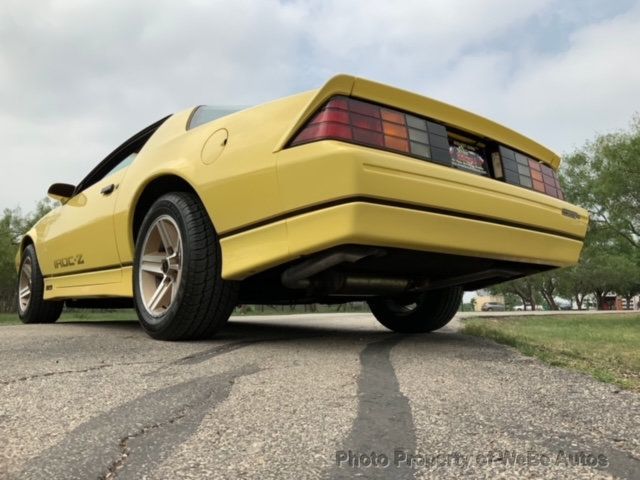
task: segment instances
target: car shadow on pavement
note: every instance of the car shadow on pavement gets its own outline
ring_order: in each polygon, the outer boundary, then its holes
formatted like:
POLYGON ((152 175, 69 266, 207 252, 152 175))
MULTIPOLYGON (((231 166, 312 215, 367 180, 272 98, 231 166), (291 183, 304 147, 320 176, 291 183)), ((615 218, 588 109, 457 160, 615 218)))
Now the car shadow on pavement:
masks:
MULTIPOLYGON (((299 319, 283 317, 258 319, 245 319, 235 317, 225 327, 212 338, 185 342, 201 344, 218 344, 222 342, 267 343, 271 341, 296 340, 323 338, 329 338, 333 341, 367 343, 397 336, 409 340, 413 343, 445 345, 461 345, 478 342, 476 338, 458 334, 455 330, 448 328, 425 334, 404 335, 395 333, 373 324, 368 324, 358 325, 358 319, 351 319, 343 324, 337 324, 332 318, 325 325, 322 318, 305 318, 299 319)), ((60 324, 78 326, 107 334, 121 335, 146 337, 151 341, 155 341, 146 335, 136 319, 130 320, 106 321, 67 321, 60 324)))

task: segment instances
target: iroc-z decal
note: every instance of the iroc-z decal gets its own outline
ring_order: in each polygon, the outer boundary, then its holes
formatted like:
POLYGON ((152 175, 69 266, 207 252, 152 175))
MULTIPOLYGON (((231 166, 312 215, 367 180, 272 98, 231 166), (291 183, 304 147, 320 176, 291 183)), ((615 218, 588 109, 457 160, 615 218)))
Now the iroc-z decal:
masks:
POLYGON ((62 268, 73 267, 71 266, 81 265, 85 263, 84 261, 83 254, 80 254, 72 256, 54 260, 54 269, 62 268))

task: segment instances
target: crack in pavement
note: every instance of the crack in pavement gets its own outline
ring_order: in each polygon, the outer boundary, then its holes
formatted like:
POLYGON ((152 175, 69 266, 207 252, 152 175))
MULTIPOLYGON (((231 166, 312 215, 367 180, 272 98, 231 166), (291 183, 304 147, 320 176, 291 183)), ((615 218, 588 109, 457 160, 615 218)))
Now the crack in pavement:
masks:
POLYGON ((312 335, 263 338, 263 337, 252 339, 245 339, 216 346, 212 348, 182 357, 174 361, 169 363, 169 365, 191 365, 201 363, 217 356, 242 348, 250 346, 255 344, 305 339, 322 337, 323 335, 314 334, 312 335))
POLYGON ((316 334, 290 337, 278 337, 266 338, 246 339, 227 343, 219 345, 182 357, 170 362, 164 363, 161 367, 142 375, 146 377, 155 375, 159 372, 169 367, 174 366, 196 365, 221 355, 235 351, 239 349, 262 343, 287 341, 294 340, 306 339, 323 337, 327 335, 316 334))
POLYGON ((153 370, 142 375, 144 377, 151 377, 171 366, 187 366, 199 364, 216 357, 266 340, 255 339, 257 340, 244 340, 226 343, 221 345, 185 356, 164 364, 156 369, 153 370))
POLYGON ((401 451, 411 455, 415 453, 417 443, 413 418, 408 399, 402 393, 390 357, 391 349, 402 340, 402 336, 385 334, 385 339, 367 344, 360 354, 361 372, 358 378, 358 412, 350 433, 343 443, 340 451, 350 458, 351 451, 356 459, 360 454, 369 455, 373 452, 377 454, 385 454, 390 462, 386 468, 363 465, 359 467, 354 463, 348 465, 348 460, 338 465, 338 451, 333 468, 324 474, 327 479, 345 479, 359 476, 368 479, 415 479, 413 469, 393 466, 394 452, 401 451))
POLYGON ((169 365, 193 365, 205 362, 210 359, 226 353, 258 343, 265 341, 260 339, 256 339, 254 340, 242 340, 234 342, 231 342, 220 345, 182 357, 168 364, 169 365))
POLYGON ((0 381, 0 385, 7 385, 24 381, 40 378, 48 377, 58 375, 63 375, 77 373, 83 373, 103 369, 111 365, 98 365, 100 366, 95 366, 77 370, 69 370, 55 371, 36 374, 16 378, 7 380, 0 381))
POLYGON ((174 422, 186 416, 188 410, 194 407, 194 405, 189 405, 179 414, 161 423, 157 423, 143 427, 139 430, 120 439, 119 443, 120 453, 120 457, 113 461, 107 468, 107 473, 100 477, 101 480, 112 480, 118 478, 118 472, 124 468, 125 463, 131 452, 129 445, 129 441, 144 435, 149 431, 154 429, 161 428, 174 422))
POLYGON ((57 443, 26 463, 17 478, 41 479, 60 478, 70 479, 101 478, 105 479, 120 478, 138 479, 148 474, 169 457, 173 450, 193 435, 206 414, 228 398, 233 385, 239 378, 259 372, 259 367, 252 365, 246 365, 234 370, 212 376, 200 377, 143 394, 132 400, 115 407, 90 419, 76 427, 57 443))
POLYGON ((84 373, 112 367, 121 366, 143 365, 148 364, 157 364, 157 361, 147 361, 143 362, 136 362, 114 363, 103 364, 75 370, 65 370, 46 372, 15 378, 14 379, 0 380, 0 385, 7 385, 39 378, 49 377, 59 375, 65 375, 77 373, 84 373))

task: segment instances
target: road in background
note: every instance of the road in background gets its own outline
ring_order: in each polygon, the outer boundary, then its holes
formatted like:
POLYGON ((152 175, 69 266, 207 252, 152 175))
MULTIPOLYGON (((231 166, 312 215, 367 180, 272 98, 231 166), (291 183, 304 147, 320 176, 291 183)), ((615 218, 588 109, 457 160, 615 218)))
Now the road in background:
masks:
POLYGON ((175 343, 153 341, 133 322, 6 326, 1 328, 0 429, 4 447, 0 452, 0 478, 150 478, 257 478, 407 478, 512 477, 527 475, 533 478, 640 478, 640 397, 581 374, 550 367, 493 342, 456 333, 457 322, 431 335, 402 336, 386 332, 369 314, 322 314, 236 318, 220 336, 210 341, 175 343))

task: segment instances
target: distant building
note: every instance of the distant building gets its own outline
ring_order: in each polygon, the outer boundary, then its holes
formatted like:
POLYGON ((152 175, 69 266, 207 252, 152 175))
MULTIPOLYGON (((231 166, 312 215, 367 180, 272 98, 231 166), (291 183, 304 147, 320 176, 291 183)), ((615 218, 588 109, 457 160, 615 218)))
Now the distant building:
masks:
POLYGON ((631 301, 629 305, 627 304, 627 300, 624 298, 618 297, 622 299, 620 301, 621 309, 630 310, 635 310, 640 309, 640 295, 635 295, 637 296, 632 297, 631 301))
POLYGON ((599 308, 603 310, 633 310, 640 309, 640 296, 633 296, 628 304, 627 299, 614 293, 610 293, 602 298, 602 302, 599 308))

